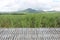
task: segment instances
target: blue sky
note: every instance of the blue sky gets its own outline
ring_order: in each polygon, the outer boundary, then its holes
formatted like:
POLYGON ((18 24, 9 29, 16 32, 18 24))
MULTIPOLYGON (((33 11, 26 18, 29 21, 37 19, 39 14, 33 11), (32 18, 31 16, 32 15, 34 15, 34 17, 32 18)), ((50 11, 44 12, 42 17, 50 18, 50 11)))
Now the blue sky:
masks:
POLYGON ((49 11, 53 10, 60 11, 60 0, 0 0, 0 10, 1 12, 5 11, 3 12, 9 11, 13 11, 22 10, 27 8, 40 9, 44 10, 45 11, 49 11))

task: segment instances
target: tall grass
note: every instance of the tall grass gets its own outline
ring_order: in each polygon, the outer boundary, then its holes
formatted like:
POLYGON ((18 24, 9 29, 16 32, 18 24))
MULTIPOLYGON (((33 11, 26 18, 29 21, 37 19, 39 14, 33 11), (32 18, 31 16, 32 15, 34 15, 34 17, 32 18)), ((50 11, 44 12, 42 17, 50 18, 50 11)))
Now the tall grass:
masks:
POLYGON ((32 14, 28 14, 28 13, 25 15, 0 15, 0 27, 5 28, 53 28, 51 27, 56 28, 60 27, 60 13, 44 13, 32 14))

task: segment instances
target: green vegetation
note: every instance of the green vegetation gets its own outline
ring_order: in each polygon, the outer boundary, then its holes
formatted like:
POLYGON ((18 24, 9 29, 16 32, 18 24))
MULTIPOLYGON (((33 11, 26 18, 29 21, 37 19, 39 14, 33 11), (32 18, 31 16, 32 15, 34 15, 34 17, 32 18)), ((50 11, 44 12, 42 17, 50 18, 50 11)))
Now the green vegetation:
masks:
POLYGON ((20 15, 15 14, 17 15, 9 15, 11 14, 7 15, 1 15, 0 13, 0 28, 56 28, 60 27, 60 13, 59 12, 55 13, 57 12, 50 12, 52 13, 48 12, 44 12, 46 13, 34 13, 36 14, 32 13, 26 13, 22 15, 18 14, 20 15))

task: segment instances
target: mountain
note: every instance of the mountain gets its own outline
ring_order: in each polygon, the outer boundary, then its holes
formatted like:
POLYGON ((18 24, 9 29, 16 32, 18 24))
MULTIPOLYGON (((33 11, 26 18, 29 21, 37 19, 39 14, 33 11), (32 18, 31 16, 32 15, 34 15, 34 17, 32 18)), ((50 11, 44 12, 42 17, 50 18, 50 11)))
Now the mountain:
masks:
POLYGON ((31 13, 38 13, 44 11, 42 10, 37 10, 30 8, 28 8, 24 10, 20 10, 17 12, 24 13, 26 12, 31 13))
POLYGON ((27 8, 29 9, 22 10, 21 12, 24 12, 35 13, 39 11, 31 8, 27 8))
POLYGON ((32 12, 36 12, 37 10, 29 8, 24 11, 32 12))

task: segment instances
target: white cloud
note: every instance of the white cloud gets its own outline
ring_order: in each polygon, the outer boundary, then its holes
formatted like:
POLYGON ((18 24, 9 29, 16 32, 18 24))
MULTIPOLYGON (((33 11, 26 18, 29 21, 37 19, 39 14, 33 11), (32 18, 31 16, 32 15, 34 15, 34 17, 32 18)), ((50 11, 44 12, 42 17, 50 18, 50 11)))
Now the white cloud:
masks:
POLYGON ((52 5, 52 9, 59 11, 60 11, 60 2, 54 2, 52 5))
POLYGON ((52 10, 50 9, 60 11, 60 1, 58 0, 0 0, 0 11, 15 11, 19 9, 20 10, 27 8, 42 9, 45 10, 52 10))

